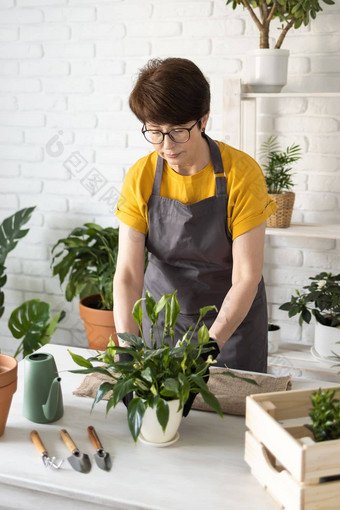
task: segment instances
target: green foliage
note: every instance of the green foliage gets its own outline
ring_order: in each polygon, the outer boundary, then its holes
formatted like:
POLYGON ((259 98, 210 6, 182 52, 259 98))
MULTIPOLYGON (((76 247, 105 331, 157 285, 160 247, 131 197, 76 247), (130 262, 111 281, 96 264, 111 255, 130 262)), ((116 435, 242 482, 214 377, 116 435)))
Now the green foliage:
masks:
POLYGON ((334 397, 338 390, 324 390, 320 389, 313 393, 310 398, 313 406, 309 411, 309 415, 312 421, 312 425, 304 425, 313 433, 315 441, 319 442, 328 440, 339 439, 340 437, 340 400, 334 397))
POLYGON ((53 260, 52 258, 53 276, 58 275, 61 285, 68 276, 65 294, 67 301, 71 301, 75 296, 84 297, 91 294, 101 294, 101 308, 107 310, 113 310, 113 277, 115 272, 118 252, 118 228, 105 228, 93 223, 87 223, 83 226, 74 229, 67 238, 61 239, 52 247, 53 260))
POLYGON ((331 273, 322 272, 314 277, 308 278, 313 281, 308 285, 303 287, 307 292, 295 291, 296 295, 291 296, 291 300, 278 307, 282 310, 288 311, 289 317, 293 317, 299 313, 299 323, 301 326, 303 322, 309 323, 313 314, 316 320, 323 325, 334 327, 340 327, 340 274, 334 275, 331 273), (312 307, 307 306, 309 303, 313 303, 312 307))
POLYGON ((6 258, 10 251, 14 250, 19 240, 25 236, 28 233, 29 229, 22 229, 23 225, 28 222, 35 208, 36 207, 31 207, 20 210, 4 220, 0 226, 0 317, 4 314, 4 294, 1 289, 5 284, 7 280, 5 273, 6 268, 5 265, 6 258))
POLYGON ((34 299, 25 302, 15 309, 11 314, 9 319, 8 326, 14 338, 18 339, 23 338, 13 357, 17 357, 22 351, 24 357, 50 342, 50 340, 59 322, 66 316, 64 311, 59 312, 54 318, 50 320, 50 305, 38 299, 34 299))
POLYGON ((269 30, 271 21, 276 18, 281 22, 280 34, 276 43, 275 48, 280 48, 285 37, 288 31, 293 27, 297 29, 303 25, 307 26, 311 19, 315 19, 318 12, 322 11, 321 2, 332 6, 335 2, 332 0, 226 0, 226 5, 230 4, 234 10, 239 6, 247 9, 259 30, 261 35, 260 40, 260 48, 269 48, 269 30))
POLYGON ((301 158, 301 146, 293 144, 284 151, 280 151, 279 145, 277 141, 277 136, 271 136, 261 145, 260 152, 261 161, 262 160, 266 162, 262 165, 267 187, 269 193, 276 194, 291 190, 294 184, 292 178, 292 164, 301 158))
MULTIPOLYGON (((157 303, 147 290, 146 296, 135 303, 133 310, 133 315, 139 327, 141 336, 125 333, 118 333, 119 338, 127 344, 123 347, 118 347, 110 340, 107 350, 88 360, 70 353, 77 365, 86 366, 86 373, 103 371, 103 367, 94 366, 92 362, 103 362, 112 378, 112 384, 106 382, 99 387, 94 404, 98 402, 110 391, 112 392, 107 405, 107 412, 129 393, 134 391, 134 398, 129 402, 127 419, 132 438, 136 441, 140 432, 146 407, 156 408, 158 420, 164 431, 168 422, 169 410, 167 401, 179 399, 180 410, 188 399, 190 393, 200 393, 207 404, 222 417, 223 415, 219 402, 209 390, 205 381, 207 369, 214 362, 210 355, 206 361, 201 357, 202 353, 208 353, 212 348, 209 342, 209 335, 207 327, 202 321, 207 312, 216 308, 212 305, 202 308, 196 324, 191 326, 175 344, 174 330, 180 309, 175 293, 162 296, 157 303), (151 346, 149 346, 141 329, 143 312, 141 304, 145 301, 146 312, 151 322, 151 326, 148 335, 151 346), (163 309, 165 314, 165 323, 162 331, 158 324, 159 314, 163 309), (131 361, 118 361, 117 354, 130 354, 131 361), (191 343, 194 334, 199 327, 198 344, 191 343), (164 340, 169 335, 170 339, 169 343, 164 340), (93 367, 88 369, 88 363, 93 367)), ((85 373, 83 370, 75 370, 76 373, 85 373)), ((251 379, 239 378, 253 383, 251 379)), ((226 375, 237 376, 226 372, 226 375)))

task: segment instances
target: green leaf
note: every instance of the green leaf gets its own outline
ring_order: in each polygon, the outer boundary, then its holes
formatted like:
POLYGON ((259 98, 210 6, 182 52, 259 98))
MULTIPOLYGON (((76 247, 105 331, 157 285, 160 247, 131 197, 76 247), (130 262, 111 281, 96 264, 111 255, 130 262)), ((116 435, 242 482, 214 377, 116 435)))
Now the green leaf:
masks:
POLYGON ((81 356, 71 352, 69 349, 68 351, 71 356, 73 360, 77 365, 82 366, 88 368, 93 368, 93 367, 90 361, 81 356))
POLYGON ((144 298, 142 298, 137 301, 136 302, 133 307, 132 314, 134 319, 137 323, 140 329, 142 326, 142 320, 143 314, 141 304, 143 300, 144 302, 144 298))
POLYGON ((130 402, 128 406, 127 415, 128 423, 130 431, 134 441, 136 442, 139 435, 142 424, 143 418, 146 410, 145 405, 142 399, 138 397, 134 397, 130 402))
POLYGON ((115 406, 129 393, 134 390, 134 384, 133 380, 129 380, 119 379, 113 387, 113 394, 112 399, 114 407, 115 406))
POLYGON ((150 367, 148 367, 141 371, 141 374, 142 378, 151 383, 153 383, 153 379, 152 374, 150 367))
POLYGON ((215 396, 210 392, 205 382, 202 377, 197 375, 198 374, 191 374, 189 378, 194 384, 200 388, 200 392, 203 398, 207 405, 208 405, 218 414, 222 417, 223 417, 223 413, 219 402, 215 396))
POLYGON ((209 340, 209 332, 207 326, 204 324, 199 328, 198 333, 198 344, 204 344, 208 342, 209 340))
POLYGON ((107 382, 103 382, 99 387, 97 391, 96 396, 93 402, 91 410, 93 410, 94 406, 105 397, 106 394, 110 391, 114 389, 114 384, 107 382))
POLYGON ((125 342, 134 346, 137 348, 141 348, 144 344, 144 343, 142 338, 134 334, 128 333, 117 333, 117 336, 122 340, 125 342))
POLYGON ((200 322, 209 311, 213 310, 217 311, 217 310, 216 306, 212 305, 210 306, 203 307, 200 309, 200 313, 198 322, 200 322))
POLYGON ((162 428, 163 432, 164 432, 168 423, 169 417, 169 407, 166 401, 161 398, 159 398, 157 402, 156 413, 159 422, 162 428))

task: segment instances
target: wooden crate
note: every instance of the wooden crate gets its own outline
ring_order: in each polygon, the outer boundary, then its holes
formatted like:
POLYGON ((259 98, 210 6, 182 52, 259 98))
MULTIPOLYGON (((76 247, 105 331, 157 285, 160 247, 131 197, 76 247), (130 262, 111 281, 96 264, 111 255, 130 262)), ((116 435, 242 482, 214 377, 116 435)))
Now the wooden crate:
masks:
MULTIPOLYGON (((340 480, 324 481, 319 478, 340 475, 340 439, 317 443, 312 439, 312 435, 302 424, 310 422, 308 412, 311 407, 310 395, 316 390, 310 389, 260 394, 247 397, 246 402, 246 424, 249 429, 246 433, 245 454, 245 459, 251 468, 252 473, 258 480, 271 494, 281 507, 287 510, 340 510, 340 480)), ((333 389, 340 389, 339 385, 333 389)))

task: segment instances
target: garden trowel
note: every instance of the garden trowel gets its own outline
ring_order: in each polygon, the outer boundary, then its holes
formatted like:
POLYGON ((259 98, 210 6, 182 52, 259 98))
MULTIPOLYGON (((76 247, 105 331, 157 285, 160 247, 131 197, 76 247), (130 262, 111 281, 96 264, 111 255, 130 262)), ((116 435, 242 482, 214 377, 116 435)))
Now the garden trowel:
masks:
POLYGON ((88 454, 81 454, 79 450, 71 438, 66 429, 62 429, 60 433, 63 440, 65 444, 68 448, 72 454, 68 459, 69 462, 74 469, 82 473, 88 473, 91 469, 91 463, 88 454))
POLYGON ((112 464, 111 459, 109 453, 104 450, 100 440, 98 436, 94 427, 92 426, 87 427, 88 433, 93 445, 97 452, 94 454, 94 458, 99 468, 104 469, 102 470, 110 471, 112 464))

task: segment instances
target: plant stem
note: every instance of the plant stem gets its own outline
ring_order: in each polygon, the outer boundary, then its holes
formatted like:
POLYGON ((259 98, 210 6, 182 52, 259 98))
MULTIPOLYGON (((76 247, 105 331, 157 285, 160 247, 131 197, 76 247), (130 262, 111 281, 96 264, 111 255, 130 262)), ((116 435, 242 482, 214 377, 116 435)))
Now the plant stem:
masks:
POLYGON ((281 32, 279 37, 275 45, 275 49, 280 49, 284 39, 287 34, 287 33, 293 26, 296 20, 296 18, 293 18, 284 28, 281 32))

